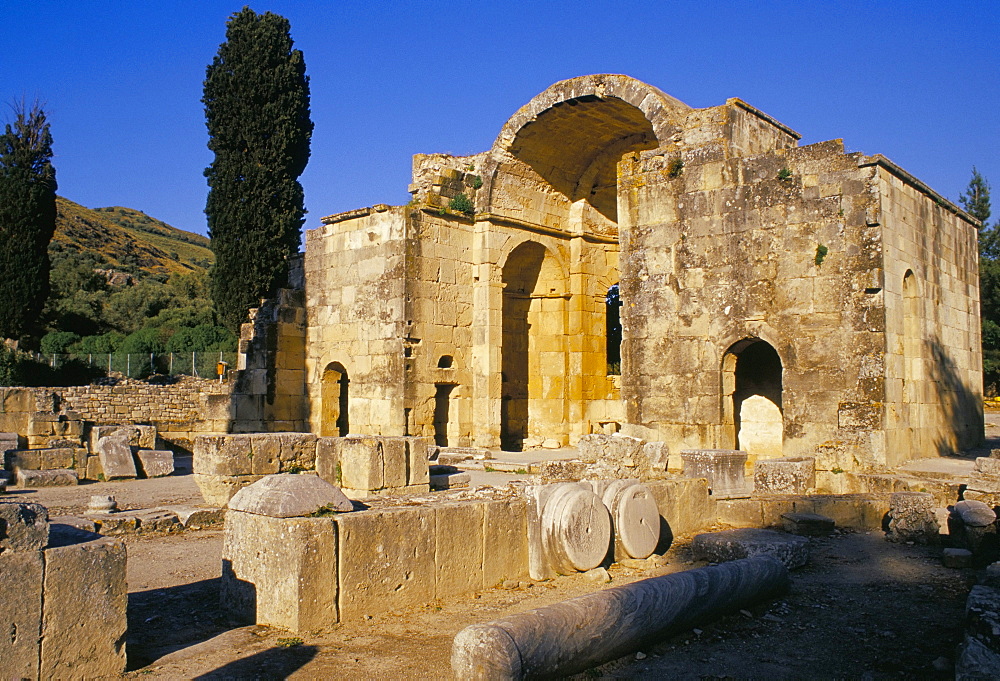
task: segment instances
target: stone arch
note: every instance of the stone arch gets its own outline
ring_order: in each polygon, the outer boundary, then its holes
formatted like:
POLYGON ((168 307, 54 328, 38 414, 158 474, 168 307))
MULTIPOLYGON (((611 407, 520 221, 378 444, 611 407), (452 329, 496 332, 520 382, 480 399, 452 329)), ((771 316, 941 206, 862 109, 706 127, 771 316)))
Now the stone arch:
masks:
POLYGON ((349 377, 346 368, 339 362, 330 362, 324 370, 321 379, 321 396, 322 412, 320 428, 320 436, 347 436, 350 431, 349 408, 349 377))
POLYGON ((559 433, 565 429, 565 392, 566 356, 565 340, 567 283, 563 268, 551 250, 537 241, 525 240, 512 249, 504 260, 502 268, 501 405, 500 423, 501 447, 510 450, 521 450, 530 437, 559 433))
POLYGON ((516 176, 532 174, 565 199, 564 203, 573 204, 584 201, 611 222, 617 223, 617 163, 625 153, 656 148, 666 143, 678 130, 676 119, 692 109, 654 87, 625 75, 601 74, 574 78, 556 83, 532 99, 509 119, 496 139, 483 169, 484 185, 477 211, 502 214, 504 209, 495 190, 499 171, 505 167, 522 168, 508 174, 516 176))
POLYGON ((736 449, 743 449, 755 458, 776 458, 781 456, 783 443, 783 362, 774 345, 758 337, 746 337, 730 345, 722 357, 722 385, 724 438, 729 440, 736 449))

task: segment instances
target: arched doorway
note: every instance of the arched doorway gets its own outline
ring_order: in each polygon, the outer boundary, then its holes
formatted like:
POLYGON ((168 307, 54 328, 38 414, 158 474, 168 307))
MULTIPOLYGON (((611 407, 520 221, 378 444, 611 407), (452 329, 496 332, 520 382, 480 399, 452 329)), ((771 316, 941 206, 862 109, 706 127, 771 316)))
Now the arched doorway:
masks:
POLYGON ((561 270, 551 253, 539 243, 528 240, 512 250, 503 269, 502 334, 501 447, 509 451, 520 451, 530 436, 545 434, 550 437, 564 430, 565 324, 565 286, 561 270))
POLYGON ((782 390, 782 363, 777 351, 768 342, 755 338, 738 341, 726 351, 723 361, 723 411, 728 438, 736 448, 746 451, 755 458, 776 458, 781 456, 783 443, 782 390))
POLYGON ((433 422, 435 444, 440 447, 449 447, 449 427, 452 420, 451 411, 452 393, 458 385, 451 383, 437 383, 435 387, 435 396, 433 422))
POLYGON ((349 418, 349 378, 346 369, 339 362, 332 362, 324 369, 322 380, 322 409, 321 436, 346 436, 350 433, 349 418))

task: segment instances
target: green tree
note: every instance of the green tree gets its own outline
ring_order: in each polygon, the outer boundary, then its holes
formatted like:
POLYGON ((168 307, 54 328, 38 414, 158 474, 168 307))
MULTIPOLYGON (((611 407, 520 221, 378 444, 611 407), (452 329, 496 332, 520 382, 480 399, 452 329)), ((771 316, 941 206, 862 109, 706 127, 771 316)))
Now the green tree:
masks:
POLYGON ((52 154, 50 129, 45 113, 40 104, 35 103, 29 110, 23 103, 15 107, 15 120, 5 125, 4 133, 0 137, 0 273, 0 337, 21 338, 32 331, 38 320, 49 294, 49 262, 47 247, 54 233, 56 218, 56 184, 55 170, 51 163, 52 154))
POLYGON ((303 191, 297 179, 307 165, 313 125, 310 118, 308 81, 302 51, 292 49, 289 20, 272 13, 258 14, 246 6, 228 20, 225 41, 207 70, 203 97, 210 148, 216 156, 205 172, 210 189, 206 206, 209 236, 217 260, 211 271, 211 287, 214 303, 224 325, 235 331, 246 318, 248 309, 257 305, 262 297, 272 296, 287 278, 287 257, 297 252, 305 213, 303 191))
POLYGON ((991 227, 988 223, 991 213, 990 188, 985 178, 973 167, 970 182, 965 192, 959 196, 959 202, 968 213, 982 222, 979 232, 979 245, 980 259, 979 266, 981 323, 984 379, 984 391, 988 394, 996 394, 1000 383, 1000 237, 997 224, 991 227))

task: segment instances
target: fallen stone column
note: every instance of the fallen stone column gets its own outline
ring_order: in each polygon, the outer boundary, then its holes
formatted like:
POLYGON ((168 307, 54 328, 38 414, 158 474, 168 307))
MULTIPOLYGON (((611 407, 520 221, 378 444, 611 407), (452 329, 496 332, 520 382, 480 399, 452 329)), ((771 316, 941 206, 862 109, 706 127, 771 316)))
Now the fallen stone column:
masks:
POLYGON ((649 643, 760 601, 775 598, 788 588, 788 571, 780 561, 770 556, 760 556, 649 579, 597 592, 489 623, 472 625, 459 632, 454 639, 451 661, 456 678, 482 680, 519 679, 572 674, 632 652, 649 643))

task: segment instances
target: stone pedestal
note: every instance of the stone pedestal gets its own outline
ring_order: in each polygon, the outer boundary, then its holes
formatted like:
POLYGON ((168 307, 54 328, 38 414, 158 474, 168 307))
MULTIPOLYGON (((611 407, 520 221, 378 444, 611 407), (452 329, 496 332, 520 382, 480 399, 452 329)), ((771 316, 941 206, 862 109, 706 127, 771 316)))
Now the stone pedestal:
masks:
POLYGON ((684 477, 707 478, 712 496, 721 499, 744 497, 749 496, 750 490, 745 474, 745 467, 748 454, 741 450, 716 450, 682 450, 681 455, 683 463, 683 473, 684 477))

